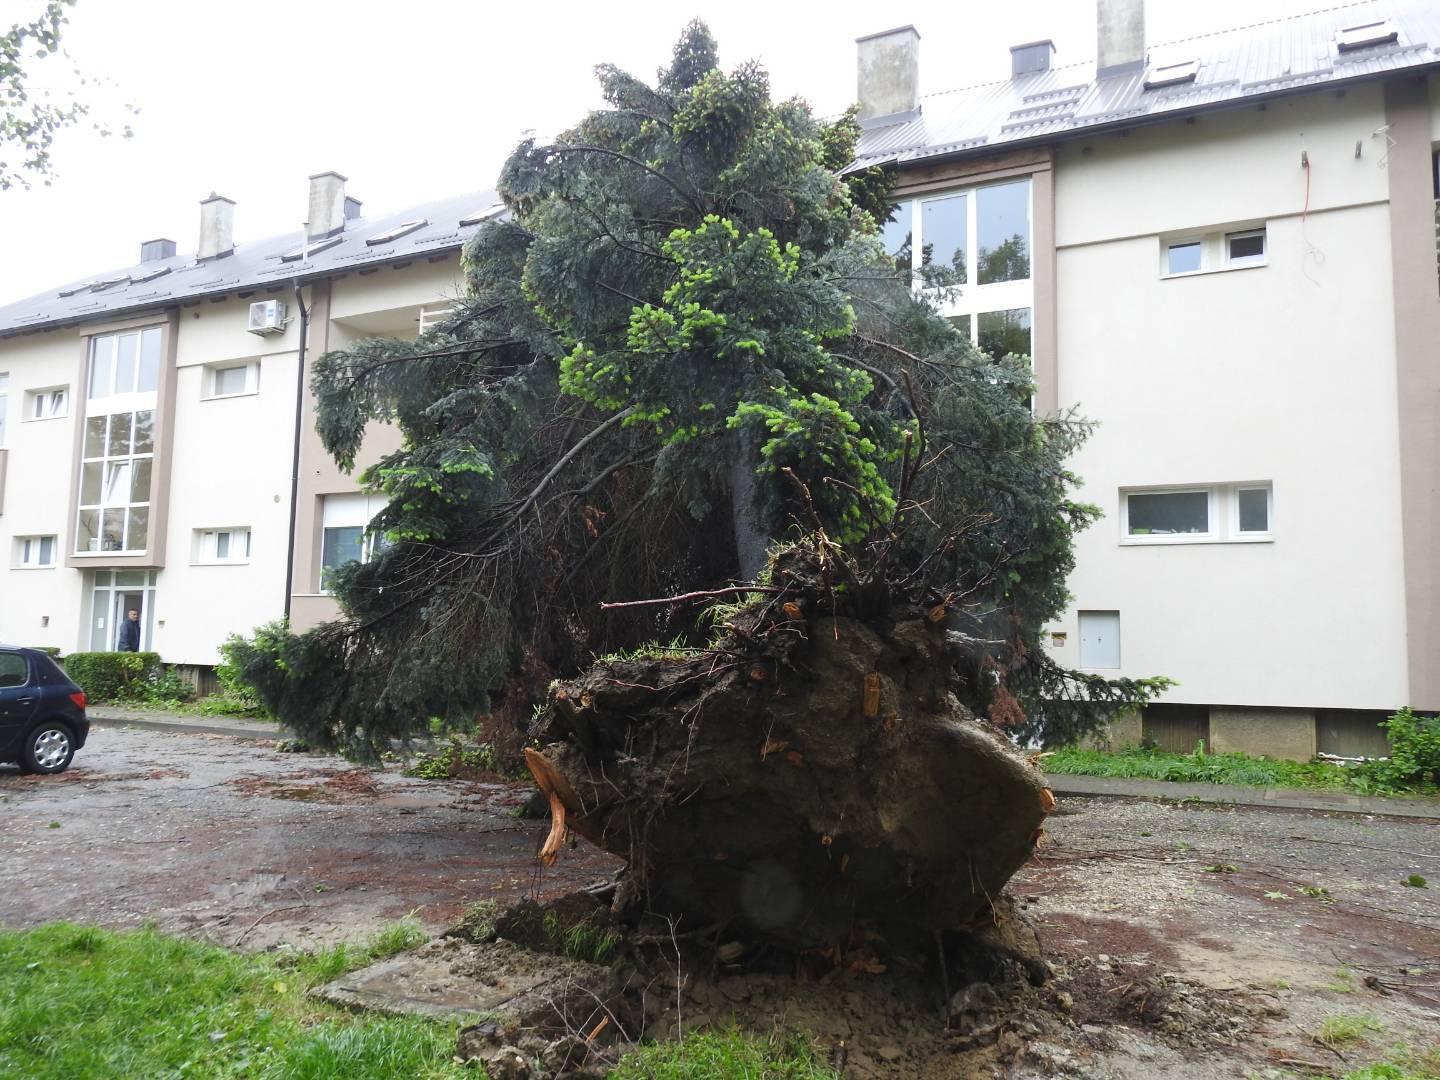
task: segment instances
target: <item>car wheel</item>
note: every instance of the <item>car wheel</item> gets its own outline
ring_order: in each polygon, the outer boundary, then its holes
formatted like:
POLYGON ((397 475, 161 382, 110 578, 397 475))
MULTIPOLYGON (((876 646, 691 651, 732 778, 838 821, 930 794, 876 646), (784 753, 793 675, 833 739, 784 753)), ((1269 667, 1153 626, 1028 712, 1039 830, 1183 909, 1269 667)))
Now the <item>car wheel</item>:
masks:
POLYGON ((68 767, 74 755, 74 737, 69 727, 61 722, 51 721, 43 723, 31 731, 24 743, 21 756, 21 766, 27 772, 47 774, 59 773, 68 767))

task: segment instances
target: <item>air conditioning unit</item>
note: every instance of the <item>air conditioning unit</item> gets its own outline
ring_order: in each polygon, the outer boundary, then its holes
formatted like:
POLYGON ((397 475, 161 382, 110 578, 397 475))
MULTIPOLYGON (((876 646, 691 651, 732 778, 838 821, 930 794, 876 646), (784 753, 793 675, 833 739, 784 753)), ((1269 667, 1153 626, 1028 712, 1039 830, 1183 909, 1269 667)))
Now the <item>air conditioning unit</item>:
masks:
POLYGON ((261 335, 283 333, 285 326, 286 305, 278 300, 273 299, 250 303, 247 331, 261 335))

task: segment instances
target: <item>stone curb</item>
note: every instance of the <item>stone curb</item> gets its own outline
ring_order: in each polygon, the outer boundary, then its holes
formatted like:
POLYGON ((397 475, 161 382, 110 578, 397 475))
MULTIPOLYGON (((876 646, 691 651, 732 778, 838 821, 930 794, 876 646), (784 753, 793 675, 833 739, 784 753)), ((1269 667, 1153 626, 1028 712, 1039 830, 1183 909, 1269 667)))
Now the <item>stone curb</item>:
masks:
POLYGON ((1044 774, 1051 789, 1057 796, 1107 796, 1201 801, 1207 803, 1271 807, 1440 820, 1440 801, 1360 796, 1343 793, 1196 783, 1186 783, 1073 775, 1044 774))
POLYGON ((111 727, 128 727, 174 733, 213 734, 252 739, 277 740, 284 737, 282 729, 276 724, 240 719, 197 717, 182 717, 165 714, 144 714, 89 708, 86 714, 92 725, 111 727))

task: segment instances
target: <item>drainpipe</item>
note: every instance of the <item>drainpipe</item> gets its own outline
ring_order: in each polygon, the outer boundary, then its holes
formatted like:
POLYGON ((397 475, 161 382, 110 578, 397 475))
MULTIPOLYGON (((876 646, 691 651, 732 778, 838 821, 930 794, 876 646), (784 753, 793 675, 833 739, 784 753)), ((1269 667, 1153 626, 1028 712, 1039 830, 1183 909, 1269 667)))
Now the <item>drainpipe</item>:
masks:
POLYGON ((289 523, 284 605, 284 616, 288 623, 291 612, 291 600, 293 589, 301 450, 305 392, 305 365, 310 317, 310 310, 304 305, 300 283, 297 279, 293 284, 295 302, 300 315, 300 337, 297 362, 297 373, 289 517, 289 523))

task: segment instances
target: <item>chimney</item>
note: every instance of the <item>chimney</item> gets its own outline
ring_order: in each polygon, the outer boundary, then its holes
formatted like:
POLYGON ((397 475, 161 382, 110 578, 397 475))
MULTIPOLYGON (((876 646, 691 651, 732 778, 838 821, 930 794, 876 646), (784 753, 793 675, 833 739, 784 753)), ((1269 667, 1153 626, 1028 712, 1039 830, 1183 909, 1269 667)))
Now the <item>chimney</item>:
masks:
POLYGON ((868 126, 881 126, 885 123, 899 123, 918 115, 918 71, 920 34, 911 24, 900 28, 857 38, 857 88, 860 105, 859 119, 868 126))
POLYGON ((140 260, 142 264, 166 259, 176 256, 176 244, 173 240, 161 238, 142 242, 140 260))
POLYGON ((362 205, 361 201, 347 195, 344 200, 344 218, 346 221, 360 217, 362 205))
POLYGON ((1146 51, 1144 24, 1144 0, 1097 0, 1097 78, 1105 78, 1141 70, 1145 67, 1146 51))
POLYGON ((347 212, 353 203, 358 212, 359 202, 346 197, 344 189, 347 177, 333 171, 312 175, 309 179, 309 201, 307 237, 312 240, 335 235, 343 231, 346 219, 352 215, 347 212))
POLYGON ((1050 70, 1053 54, 1055 50, 1053 41, 1046 39, 1012 47, 1012 79, 1031 74, 1042 73, 1050 70))
POLYGON ((197 251, 197 259, 202 261, 225 257, 233 253, 233 226, 235 202, 212 192, 209 197, 201 201, 202 214, 200 236, 197 251))

